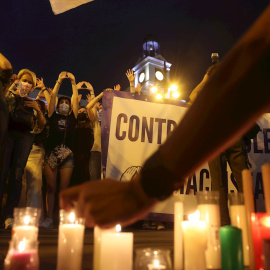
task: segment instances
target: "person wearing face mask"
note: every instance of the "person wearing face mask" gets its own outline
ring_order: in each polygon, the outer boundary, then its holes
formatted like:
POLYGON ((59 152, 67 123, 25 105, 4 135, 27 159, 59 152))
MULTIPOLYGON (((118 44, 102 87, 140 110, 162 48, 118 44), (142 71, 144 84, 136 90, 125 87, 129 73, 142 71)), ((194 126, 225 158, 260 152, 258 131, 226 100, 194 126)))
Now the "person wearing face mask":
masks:
POLYGON ((8 107, 9 113, 8 134, 5 154, 4 158, 5 164, 1 181, 0 203, 2 203, 6 182, 9 174, 8 188, 7 191, 8 195, 4 213, 6 219, 5 224, 5 228, 11 228, 13 224, 13 211, 14 207, 18 207, 20 199, 22 186, 22 179, 27 160, 33 144, 34 136, 42 131, 46 121, 37 103, 26 96, 36 87, 36 77, 35 73, 27 69, 22 69, 17 76, 18 79, 11 85, 6 95, 6 100, 8 107), (31 120, 29 121, 25 121, 25 111, 29 112, 26 118, 31 120))
POLYGON ((56 181, 58 170, 60 175, 60 190, 66 189, 69 185, 74 166, 74 149, 75 131, 78 113, 78 92, 75 81, 74 75, 68 72, 61 72, 53 90, 48 108, 48 117, 49 133, 45 147, 45 164, 44 168, 47 185, 46 203, 47 213, 47 217, 41 225, 44 228, 53 228, 53 216, 55 193, 57 185, 56 181), (73 93, 72 99, 73 101, 73 106, 71 106, 71 98, 62 95, 58 100, 56 110, 55 109, 56 100, 61 84, 64 79, 69 79, 71 82, 73 93))

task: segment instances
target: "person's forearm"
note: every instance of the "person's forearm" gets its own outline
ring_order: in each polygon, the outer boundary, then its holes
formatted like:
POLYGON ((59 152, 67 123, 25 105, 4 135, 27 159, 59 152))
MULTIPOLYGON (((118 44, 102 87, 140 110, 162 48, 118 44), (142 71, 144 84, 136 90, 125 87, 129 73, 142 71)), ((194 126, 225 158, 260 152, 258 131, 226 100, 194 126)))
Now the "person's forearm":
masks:
POLYGON ((270 31, 270 5, 262 16, 244 37, 240 40, 223 60, 219 68, 213 76, 206 84, 200 94, 192 105, 179 125, 166 142, 160 147, 159 151, 166 167, 181 179, 194 173, 196 169, 225 149, 248 130, 254 124, 255 120, 259 117, 269 108, 270 100, 270 31))
POLYGON ((72 97, 73 101, 73 112, 76 118, 77 118, 79 105, 78 98, 78 90, 75 82, 76 81, 72 82, 72 87, 73 93, 72 97))
POLYGON ((57 97, 62 81, 60 83, 59 78, 56 82, 55 86, 52 92, 49 105, 48 108, 48 116, 50 117, 53 113, 55 109, 55 106, 57 97))
POLYGON ((86 107, 88 109, 92 109, 96 104, 102 97, 103 96, 103 92, 101 93, 96 97, 89 102, 86 107))
POLYGON ((135 90, 134 81, 130 81, 130 91, 131 93, 135 93, 135 90))
POLYGON ((2 55, 0 52, 0 67, 5 70, 13 69, 12 68, 12 66, 8 59, 2 55))

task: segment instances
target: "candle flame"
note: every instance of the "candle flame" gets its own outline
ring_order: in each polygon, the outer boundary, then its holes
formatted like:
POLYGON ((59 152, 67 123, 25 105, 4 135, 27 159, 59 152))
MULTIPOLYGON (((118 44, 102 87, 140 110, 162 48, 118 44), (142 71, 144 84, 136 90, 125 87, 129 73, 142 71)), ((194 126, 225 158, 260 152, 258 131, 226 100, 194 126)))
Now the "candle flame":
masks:
POLYGON ((29 225, 30 221, 30 215, 29 217, 28 215, 24 217, 24 223, 25 225, 29 225))
POLYGON ((263 217, 261 220, 261 223, 266 227, 270 227, 270 217, 266 216, 267 217, 263 217))
POLYGON ((198 209, 197 211, 193 213, 188 215, 188 217, 189 221, 190 221, 194 222, 199 221, 200 215, 200 213, 198 209))
POLYGON ((20 241, 18 245, 18 249, 20 253, 21 252, 25 250, 25 241, 20 241))
POLYGON ((154 262, 154 267, 157 268, 159 267, 159 260, 155 259, 154 262))
POLYGON ((74 212, 70 212, 69 217, 68 218, 71 223, 74 223, 75 221, 75 213, 74 212))
POLYGON ((115 228, 116 232, 121 232, 121 225, 119 224, 117 224, 115 228))

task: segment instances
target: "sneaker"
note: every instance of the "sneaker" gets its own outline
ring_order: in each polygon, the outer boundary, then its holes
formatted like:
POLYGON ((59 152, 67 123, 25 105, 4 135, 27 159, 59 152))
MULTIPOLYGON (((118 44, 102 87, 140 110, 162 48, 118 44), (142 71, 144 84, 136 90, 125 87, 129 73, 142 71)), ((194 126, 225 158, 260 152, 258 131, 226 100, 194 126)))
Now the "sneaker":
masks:
POLYGON ((11 229, 13 225, 13 221, 15 221, 11 218, 7 218, 5 221, 5 229, 11 229))
POLYGON ((53 220, 49 218, 46 218, 40 226, 42 228, 49 228, 47 229, 53 228, 53 220))

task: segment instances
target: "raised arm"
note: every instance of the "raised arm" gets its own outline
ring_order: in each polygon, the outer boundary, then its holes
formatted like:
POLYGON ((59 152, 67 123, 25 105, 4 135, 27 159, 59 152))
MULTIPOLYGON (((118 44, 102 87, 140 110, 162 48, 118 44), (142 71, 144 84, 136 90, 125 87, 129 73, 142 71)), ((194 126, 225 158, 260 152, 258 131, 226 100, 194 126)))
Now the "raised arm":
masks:
POLYGON ((88 114, 88 116, 91 122, 94 123, 96 119, 97 115, 97 113, 96 109, 93 109, 97 103, 103 96, 103 92, 102 92, 96 97, 94 97, 90 95, 87 95, 87 99, 88 103, 86 107, 88 114))
POLYGON ((69 72, 68 71, 67 75, 71 82, 73 94, 72 97, 72 109, 75 116, 75 118, 77 118, 79 105, 78 98, 78 90, 76 84, 75 78, 73 74, 69 72))
POLYGON ((43 78, 39 79, 38 77, 37 79, 37 88, 40 88, 41 89, 36 98, 36 100, 38 100, 42 97, 44 97, 45 98, 47 103, 47 107, 49 107, 51 97, 50 93, 52 90, 46 87, 45 87, 44 83, 43 78))
POLYGON ((9 70, 12 69, 12 66, 8 59, 2 54, 0 52, 0 67, 5 70, 9 70))
POLYGON ((131 93, 135 93, 135 85, 134 87, 135 78, 134 71, 132 69, 128 69, 130 70, 127 70, 126 75, 130 83, 130 91, 131 93))
POLYGON ((48 108, 48 116, 51 117, 51 116, 55 110, 55 108, 57 97, 62 81, 66 78, 67 78, 67 72, 64 71, 60 73, 57 81, 56 82, 55 86, 51 94, 51 97, 50 102, 48 108))

